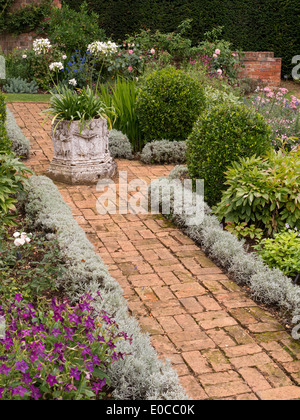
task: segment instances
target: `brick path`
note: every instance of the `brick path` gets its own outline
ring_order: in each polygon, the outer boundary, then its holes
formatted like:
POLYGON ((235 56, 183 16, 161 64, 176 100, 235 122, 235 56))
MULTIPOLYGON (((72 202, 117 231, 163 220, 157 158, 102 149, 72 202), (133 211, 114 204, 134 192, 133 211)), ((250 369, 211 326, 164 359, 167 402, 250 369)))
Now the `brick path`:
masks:
MULTIPOLYGON (((179 374, 181 382, 192 399, 252 399, 300 399, 300 347, 270 313, 258 306, 214 264, 206 257, 199 247, 179 230, 159 215, 98 215, 96 211, 97 193, 95 187, 58 185, 61 194, 72 209, 74 217, 85 231, 95 250, 108 266, 111 274, 122 286, 130 311, 138 318, 142 328, 150 334, 153 345, 162 357, 168 357, 179 374)), ((29 103, 17 103, 9 105, 24 133, 31 141, 31 157, 26 163, 38 174, 44 174, 52 157, 52 145, 49 135, 49 124, 42 125, 44 117, 39 114, 46 105, 29 103)), ((118 169, 128 171, 128 179, 140 178, 150 180, 169 173, 171 166, 146 166, 137 161, 118 160, 118 169)))

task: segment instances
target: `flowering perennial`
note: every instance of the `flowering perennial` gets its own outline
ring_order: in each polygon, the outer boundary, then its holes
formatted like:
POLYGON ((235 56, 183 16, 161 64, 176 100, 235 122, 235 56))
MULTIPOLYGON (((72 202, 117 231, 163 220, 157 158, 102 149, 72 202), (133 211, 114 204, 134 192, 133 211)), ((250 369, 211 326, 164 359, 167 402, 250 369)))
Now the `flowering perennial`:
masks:
POLYGON ((96 56, 107 56, 113 53, 116 53, 118 49, 118 45, 113 42, 109 41, 105 42, 98 41, 94 41, 94 42, 88 45, 87 51, 92 54, 96 56))
POLYGON ((50 42, 49 39, 45 39, 41 38, 43 39, 36 39, 33 43, 33 49, 35 53, 35 55, 38 55, 47 53, 50 49, 52 47, 50 42))
POLYGON ((100 399, 106 393, 102 392, 105 385, 109 385, 109 379, 106 373, 109 366, 116 361, 123 358, 124 354, 116 350, 116 342, 122 338, 131 342, 132 338, 125 333, 118 331, 118 325, 103 311, 98 313, 92 306, 93 298, 88 294, 82 297, 76 305, 72 306, 66 301, 60 302, 54 298, 52 302, 40 301, 36 307, 31 303, 25 303, 21 294, 17 293, 12 303, 0 305, 0 316, 5 317, 6 327, 6 333, 4 338, 0 339, 0 399, 61 399, 100 399))

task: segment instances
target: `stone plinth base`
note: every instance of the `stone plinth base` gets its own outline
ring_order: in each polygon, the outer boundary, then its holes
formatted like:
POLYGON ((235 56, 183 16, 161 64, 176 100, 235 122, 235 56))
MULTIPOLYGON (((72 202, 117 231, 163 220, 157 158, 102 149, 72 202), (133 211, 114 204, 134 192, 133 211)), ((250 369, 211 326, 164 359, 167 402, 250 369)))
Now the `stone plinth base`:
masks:
POLYGON ((101 163, 81 164, 77 164, 76 166, 68 165, 55 161, 55 159, 51 162, 50 166, 47 172, 47 176, 53 180, 59 182, 74 185, 84 185, 95 184, 101 179, 111 178, 115 175, 117 170, 117 166, 114 160, 110 156, 107 161, 101 163))

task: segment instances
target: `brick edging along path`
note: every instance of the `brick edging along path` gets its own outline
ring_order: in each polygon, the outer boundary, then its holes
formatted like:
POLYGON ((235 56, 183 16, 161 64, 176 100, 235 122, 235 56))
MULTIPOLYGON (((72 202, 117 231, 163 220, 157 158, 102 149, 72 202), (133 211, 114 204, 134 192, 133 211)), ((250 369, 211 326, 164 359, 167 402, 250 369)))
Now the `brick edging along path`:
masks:
MULTIPOLYGON (((152 343, 160 356, 168 358, 178 373, 182 384, 192 399, 276 399, 300 399, 300 346, 274 317, 248 297, 244 291, 232 281, 211 261, 204 254, 200 248, 177 228, 159 215, 98 215, 96 209, 96 201, 99 195, 95 186, 72 186, 57 184, 62 196, 71 208, 75 219, 84 230, 95 249, 109 268, 110 273, 122 286, 130 310, 139 321, 142 328, 150 334, 152 343)), ((31 156, 25 163, 38 174, 45 174, 53 155, 49 123, 43 124, 44 117, 39 113, 45 108, 45 104, 27 103, 8 104, 19 125, 31 143, 31 156)), ((118 171, 128 171, 128 180, 139 178, 148 182, 160 176, 167 176, 173 166, 147 166, 138 161, 117 160, 118 171)))

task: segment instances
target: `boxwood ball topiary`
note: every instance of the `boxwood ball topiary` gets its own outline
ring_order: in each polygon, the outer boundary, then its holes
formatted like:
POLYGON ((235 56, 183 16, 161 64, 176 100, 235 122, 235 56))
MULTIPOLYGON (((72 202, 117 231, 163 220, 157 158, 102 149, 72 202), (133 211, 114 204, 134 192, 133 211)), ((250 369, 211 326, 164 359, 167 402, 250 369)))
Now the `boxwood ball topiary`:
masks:
POLYGON ((195 124, 192 132, 187 141, 187 160, 190 177, 194 180, 199 179, 203 179, 205 183, 205 201, 211 206, 217 204, 221 198, 222 192, 226 187, 224 186, 226 169, 235 161, 242 157, 249 157, 255 155, 264 155, 271 147, 271 128, 260 114, 242 105, 230 105, 228 104, 215 107, 203 113, 195 124))
POLYGON ((164 68, 166 69, 155 71, 146 78, 138 96, 137 107, 137 111, 143 133, 146 141, 166 139, 171 140, 185 140, 191 132, 193 125, 199 116, 203 112, 205 105, 205 99, 201 83, 195 80, 183 72, 174 68, 164 68))

